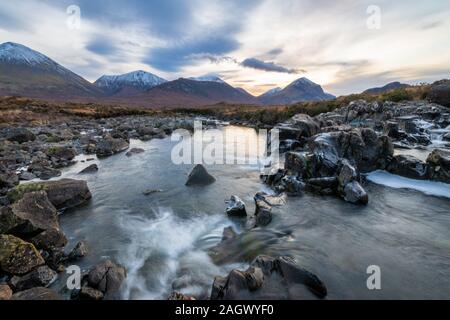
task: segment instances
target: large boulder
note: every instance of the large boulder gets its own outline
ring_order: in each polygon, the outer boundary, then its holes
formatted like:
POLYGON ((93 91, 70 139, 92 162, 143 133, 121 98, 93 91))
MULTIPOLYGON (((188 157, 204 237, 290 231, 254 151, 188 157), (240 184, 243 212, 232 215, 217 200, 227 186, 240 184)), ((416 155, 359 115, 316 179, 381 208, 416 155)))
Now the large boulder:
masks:
POLYGON ((393 155, 393 146, 389 137, 385 136, 378 137, 376 133, 372 129, 366 128, 354 129, 350 131, 339 131, 319 134, 312 138, 310 142, 310 148, 314 156, 313 161, 309 164, 311 168, 313 176, 330 176, 334 175, 339 167, 339 163, 342 158, 345 158, 361 172, 366 172, 378 169, 384 169, 393 155))
POLYGON ((206 169, 203 165, 199 164, 197 164, 192 170, 189 175, 186 184, 186 186, 200 185, 208 185, 216 181, 216 179, 208 173, 206 169))
POLYGON ((42 190, 46 192, 49 200, 58 210, 70 208, 80 205, 89 200, 92 196, 87 185, 86 181, 70 179, 60 179, 62 180, 54 181, 25 184, 18 186, 9 193, 8 196, 13 202, 19 200, 26 193, 34 191, 42 190))
POLYGON ((44 264, 44 260, 33 244, 24 241, 12 235, 0 235, 0 270, 7 273, 17 275, 22 275, 27 273, 39 266, 44 264))
POLYGON ((56 272, 51 269, 47 266, 41 266, 36 269, 25 275, 21 276, 13 276, 9 282, 14 291, 22 291, 30 289, 36 287, 46 287, 50 285, 55 279, 57 275, 56 272))
POLYGON ((230 200, 227 201, 227 205, 226 212, 229 216, 236 216, 243 217, 247 216, 245 205, 245 203, 237 196, 236 195, 232 195, 230 199, 230 200))
POLYGON ((96 155, 99 157, 107 157, 124 151, 128 149, 129 147, 129 142, 122 138, 105 137, 96 143, 95 150, 96 155))
POLYGON ((413 179, 430 179, 430 173, 429 166, 425 163, 411 155, 396 155, 389 164, 386 169, 391 173, 406 177, 413 179))
POLYGON ((116 264, 109 260, 106 260, 93 268, 89 273, 87 277, 87 286, 102 292, 105 300, 114 300, 120 298, 120 289, 122 284, 126 277, 126 270, 121 266, 116 264))
POLYGON ((427 99, 432 102, 448 107, 450 107, 450 80, 443 80, 437 82, 432 85, 428 94, 427 95, 427 99))
POLYGON ((430 168, 430 172, 432 179, 446 183, 450 183, 450 151, 442 149, 434 149, 428 157, 426 161, 430 168))
POLYGON ((273 258, 268 256, 258 256, 246 271, 232 270, 226 278, 216 277, 214 281, 211 293, 211 300, 247 300, 258 299, 262 300, 267 299, 300 299, 316 297, 322 299, 327 295, 327 289, 321 280, 315 275, 297 265, 293 259, 286 257, 273 258), (314 296, 308 294, 307 290, 314 294, 314 296))
POLYGON ((12 297, 11 300, 63 300, 61 296, 57 294, 54 290, 48 288, 42 287, 37 287, 23 291, 15 293, 12 297))
POLYGON ((308 115, 304 114, 297 114, 284 123, 277 125, 279 126, 274 127, 279 130, 279 136, 280 140, 292 139, 293 140, 302 140, 302 138, 307 138, 317 134, 320 130, 320 124, 308 115))
POLYGON ((25 128, 7 128, 9 129, 5 129, 4 134, 5 138, 10 141, 21 143, 27 142, 29 141, 33 141, 37 138, 36 137, 31 131, 25 128))
POLYGON ((0 233, 10 233, 22 235, 34 234, 45 230, 52 229, 59 230, 59 225, 57 215, 57 210, 49 200, 45 191, 37 191, 24 194, 22 198, 15 203, 8 207, 5 207, 0 210, 0 233))

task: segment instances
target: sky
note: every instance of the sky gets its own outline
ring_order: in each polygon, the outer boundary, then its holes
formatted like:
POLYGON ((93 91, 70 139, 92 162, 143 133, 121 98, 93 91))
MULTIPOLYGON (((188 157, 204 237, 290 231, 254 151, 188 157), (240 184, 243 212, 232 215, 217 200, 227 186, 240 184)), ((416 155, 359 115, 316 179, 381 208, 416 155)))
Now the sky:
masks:
POLYGON ((326 91, 336 95, 355 93, 393 81, 399 81, 415 84, 450 77, 450 4, 448 0, 408 1, 366 0, 208 0, 129 0, 125 1, 103 0, 30 0, 12 1, 0 0, 0 43, 10 41, 25 45, 46 55, 90 81, 94 81, 102 75, 122 74, 136 70, 145 70, 169 80, 208 74, 219 76, 233 86, 244 88, 255 96, 275 87, 283 87, 298 78, 305 77, 323 86, 326 91))

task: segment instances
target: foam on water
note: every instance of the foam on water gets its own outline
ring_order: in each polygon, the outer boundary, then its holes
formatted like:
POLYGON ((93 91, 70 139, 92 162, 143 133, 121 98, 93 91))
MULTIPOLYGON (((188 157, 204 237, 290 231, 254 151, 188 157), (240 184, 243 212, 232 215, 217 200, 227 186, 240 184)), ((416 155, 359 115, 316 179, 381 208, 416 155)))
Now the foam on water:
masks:
POLYGON ((385 171, 378 170, 368 174, 367 177, 368 180, 377 184, 384 185, 393 188, 403 188, 416 190, 425 193, 425 194, 450 198, 450 184, 447 184, 440 182, 421 180, 417 180, 404 177, 392 174, 385 171))
POLYGON ((219 215, 211 216, 204 214, 195 214, 189 219, 178 218, 169 208, 159 208, 152 211, 155 216, 149 217, 138 215, 122 215, 119 222, 126 233, 130 235, 130 243, 119 257, 120 261, 127 269, 127 277, 126 286, 122 296, 126 299, 166 299, 172 286, 177 282, 176 289, 179 291, 199 294, 202 286, 196 286, 196 283, 210 282, 214 276, 225 272, 219 267, 213 264, 206 253, 200 250, 198 244, 204 238, 211 238, 214 234, 215 242, 220 242, 221 230, 230 223, 219 215), (157 279, 152 281, 147 280, 150 278, 157 279), (152 273, 152 277, 147 276, 152 273))

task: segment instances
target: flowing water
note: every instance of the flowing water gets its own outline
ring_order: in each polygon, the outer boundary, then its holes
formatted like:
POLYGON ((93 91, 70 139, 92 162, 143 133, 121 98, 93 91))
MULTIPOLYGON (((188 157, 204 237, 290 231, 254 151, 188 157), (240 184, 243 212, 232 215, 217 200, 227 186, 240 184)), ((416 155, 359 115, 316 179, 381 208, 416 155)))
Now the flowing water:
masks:
MULTIPOLYGON (((235 193, 246 202, 248 212, 254 212, 253 195, 260 190, 269 191, 260 181, 258 166, 245 165, 217 165, 207 166, 208 171, 218 180, 213 184, 205 187, 186 187, 185 182, 192 165, 174 165, 171 160, 171 151, 176 142, 165 139, 146 142, 132 141, 132 147, 142 147, 146 152, 128 157, 120 154, 101 160, 93 160, 100 166, 97 174, 80 176, 75 173, 92 162, 80 163, 64 172, 64 176, 87 180, 94 199, 89 204, 61 216, 61 226, 70 239, 69 247, 80 240, 86 240, 91 253, 78 263, 85 270, 105 258, 113 259, 126 267, 128 275, 123 292, 123 299, 165 299, 173 289, 205 298, 209 295, 214 276, 224 276, 233 268, 247 268, 248 262, 243 261, 216 266, 207 255, 207 249, 220 242, 223 228, 231 225, 239 232, 245 232, 245 223, 239 220, 230 220, 225 213, 225 200, 235 193), (161 188, 162 192, 145 196, 142 191, 161 188)), ((330 299, 450 298, 450 195, 444 193, 439 197, 411 189, 411 184, 384 186, 382 177, 375 183, 369 181, 364 185, 370 197, 369 206, 355 206, 337 198, 306 194, 300 197, 288 198, 287 204, 274 210, 274 219, 268 227, 249 233, 250 237, 235 254, 245 253, 250 257, 261 254, 293 256, 300 265, 318 275, 328 287, 330 299), (381 267, 381 290, 367 290, 367 268, 370 264, 381 267)), ((229 126, 222 129, 233 135, 247 134, 254 145, 259 139, 253 129, 229 126)), ((63 277, 53 285, 61 290, 64 283, 63 277)))

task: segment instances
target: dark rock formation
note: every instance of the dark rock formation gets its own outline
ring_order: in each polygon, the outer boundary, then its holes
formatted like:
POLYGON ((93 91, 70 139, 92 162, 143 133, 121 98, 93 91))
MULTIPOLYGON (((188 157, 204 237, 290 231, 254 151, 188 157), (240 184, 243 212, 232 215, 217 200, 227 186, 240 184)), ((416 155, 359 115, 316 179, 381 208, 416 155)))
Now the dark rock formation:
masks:
POLYGON ((186 186, 200 185, 208 185, 216 181, 216 179, 208 173, 206 169, 203 165, 199 164, 197 164, 192 170, 189 175, 186 184, 186 186))
POLYGON ((284 299, 299 299, 312 298, 305 289, 306 288, 318 298, 324 298, 327 294, 327 289, 320 279, 315 275, 297 265, 291 258, 285 257, 274 258, 266 256, 258 256, 246 271, 232 270, 227 278, 216 277, 213 284, 211 295, 211 300, 219 300, 284 299))
POLYGON ((230 200, 227 201, 227 204, 226 213, 231 216, 236 216, 243 217, 247 216, 245 205, 245 204, 238 196, 234 195, 232 195, 230 199, 230 200))
POLYGON ((97 165, 95 164, 91 164, 93 165, 90 165, 79 172, 79 174, 89 174, 97 172, 99 170, 97 165))

